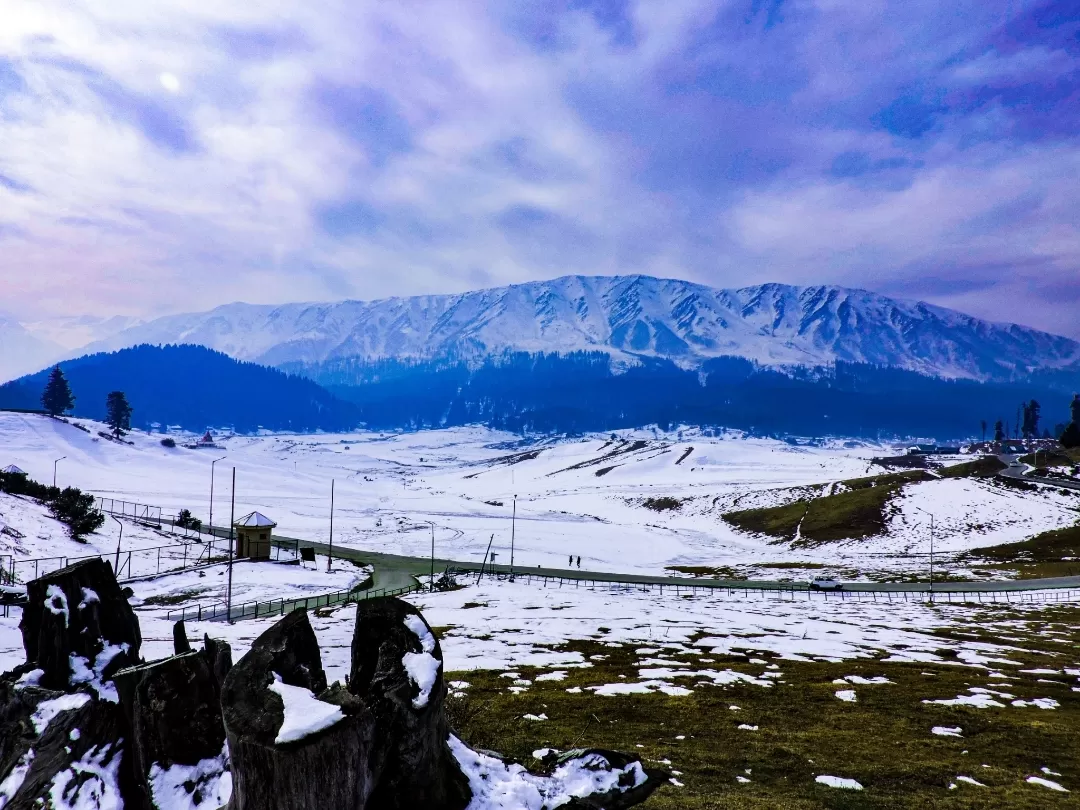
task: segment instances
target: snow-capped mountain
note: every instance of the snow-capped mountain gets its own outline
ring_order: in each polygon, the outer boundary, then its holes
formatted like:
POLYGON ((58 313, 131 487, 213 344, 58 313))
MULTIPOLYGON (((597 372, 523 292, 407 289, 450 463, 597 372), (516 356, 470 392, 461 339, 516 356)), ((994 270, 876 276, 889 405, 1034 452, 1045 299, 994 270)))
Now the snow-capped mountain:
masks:
POLYGON ((1080 343, 1022 326, 991 323, 929 304, 895 300, 870 292, 830 286, 800 287, 772 284, 735 289, 717 289, 684 281, 639 276, 569 277, 458 294, 331 303, 264 306, 234 303, 203 313, 168 316, 126 330, 85 347, 82 352, 112 350, 140 344, 194 343, 216 349, 237 358, 272 365, 292 363, 316 364, 351 357, 367 360, 394 358, 435 359, 446 356, 479 358, 508 350, 539 352, 603 351, 626 363, 641 357, 667 357, 688 368, 714 356, 740 356, 768 366, 818 366, 839 360, 892 366, 948 378, 1013 379, 1035 370, 1064 369, 1080 371, 1080 343))

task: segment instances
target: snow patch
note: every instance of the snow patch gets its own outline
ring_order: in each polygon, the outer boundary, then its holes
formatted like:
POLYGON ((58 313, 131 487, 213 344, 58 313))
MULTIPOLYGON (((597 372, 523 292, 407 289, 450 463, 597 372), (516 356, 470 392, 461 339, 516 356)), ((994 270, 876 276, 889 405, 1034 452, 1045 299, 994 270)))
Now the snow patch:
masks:
POLYGON ((401 661, 410 678, 419 691, 418 695, 411 702, 415 709, 424 708, 428 703, 431 691, 437 679, 441 662, 432 655, 435 648, 435 639, 419 615, 411 614, 405 617, 404 622, 407 628, 419 639, 422 649, 421 653, 406 652, 401 661))
POLYGON ((62 616, 65 629, 69 626, 70 613, 67 598, 62 589, 58 585, 52 584, 47 586, 45 605, 46 609, 55 615, 62 616))
POLYGON ((122 752, 119 745, 97 746, 86 752, 81 759, 56 775, 51 784, 49 793, 52 807, 56 810, 121 810, 124 806, 118 783, 118 773, 122 758, 122 752))
POLYGON ((273 673, 275 681, 267 688, 279 695, 283 703, 284 715, 282 724, 275 739, 276 744, 293 742, 331 727, 343 719, 344 715, 338 706, 321 701, 308 689, 285 684, 277 673, 273 673))
POLYGON ((59 713, 80 708, 91 700, 90 696, 84 693, 66 694, 54 699, 44 701, 38 705, 31 719, 36 732, 39 736, 44 733, 49 724, 59 713))
POLYGON ((853 790, 863 790, 863 786, 856 780, 828 775, 820 775, 816 777, 815 782, 834 788, 853 790))
POLYGON ((151 766, 149 777, 154 806, 160 810, 192 810, 218 808, 228 805, 232 791, 232 777, 229 767, 227 743, 219 756, 202 760, 195 765, 185 765, 175 764, 168 768, 162 768, 158 762, 151 766))

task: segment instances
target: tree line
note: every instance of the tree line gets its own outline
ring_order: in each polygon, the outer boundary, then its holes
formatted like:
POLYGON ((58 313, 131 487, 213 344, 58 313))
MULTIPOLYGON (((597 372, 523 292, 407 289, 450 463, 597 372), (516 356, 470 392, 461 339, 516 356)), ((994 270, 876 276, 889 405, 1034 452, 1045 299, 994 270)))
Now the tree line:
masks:
MULTIPOLYGON (((41 397, 41 402, 44 408, 51 416, 58 417, 74 408, 75 399, 68 382, 60 366, 56 365, 52 370, 41 397)), ((131 418, 133 411, 123 391, 116 390, 108 393, 106 401, 106 423, 113 429, 115 437, 119 438, 123 433, 130 430, 131 418)))
MULTIPOLYGON (((1065 448, 1080 447, 1080 394, 1074 394, 1070 407, 1071 422, 1057 424, 1053 433, 1048 429, 1044 429, 1040 437, 1039 429, 1042 407, 1036 399, 1021 403, 1017 410, 1016 421, 1010 426, 1007 420, 998 419, 994 425, 994 442, 1001 442, 1011 438, 1030 440, 1041 438, 1049 439, 1057 438, 1065 448)), ((984 419, 981 423, 982 439, 986 441, 987 423, 984 419)))
POLYGON ((100 527, 105 521, 105 516, 94 508, 94 496, 74 487, 60 488, 39 483, 24 473, 0 473, 0 492, 33 498, 47 506, 54 518, 66 525, 72 538, 81 542, 84 535, 91 533, 100 527))

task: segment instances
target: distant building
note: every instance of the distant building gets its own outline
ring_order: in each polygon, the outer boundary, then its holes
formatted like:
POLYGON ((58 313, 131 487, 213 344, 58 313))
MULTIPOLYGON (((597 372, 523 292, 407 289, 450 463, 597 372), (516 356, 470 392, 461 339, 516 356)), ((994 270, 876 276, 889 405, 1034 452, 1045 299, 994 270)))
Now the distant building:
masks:
POLYGON ((210 430, 207 430, 202 437, 193 443, 186 446, 190 449, 222 449, 220 445, 217 444, 210 430))
POLYGON ((238 557, 244 557, 254 560, 269 560, 272 540, 272 530, 278 525, 266 516, 255 510, 237 520, 233 525, 236 532, 235 553, 238 557))
POLYGON ((960 453, 960 447, 941 447, 934 445, 920 445, 910 446, 907 450, 907 455, 955 455, 960 453))

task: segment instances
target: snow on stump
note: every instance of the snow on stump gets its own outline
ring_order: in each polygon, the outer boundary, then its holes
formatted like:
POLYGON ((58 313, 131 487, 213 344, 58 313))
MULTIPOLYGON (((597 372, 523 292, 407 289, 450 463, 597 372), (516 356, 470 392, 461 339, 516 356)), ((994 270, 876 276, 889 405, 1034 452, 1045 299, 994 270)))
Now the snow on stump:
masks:
POLYGON ((352 663, 348 690, 369 705, 375 718, 378 760, 372 764, 378 780, 368 805, 369 810, 408 810, 421 807, 433 810, 461 810, 467 806, 471 795, 466 778, 458 767, 447 742, 451 730, 443 710, 447 691, 443 677, 441 647, 419 610, 404 601, 390 597, 358 601, 352 646, 352 663))
MULTIPOLYGON (((36 670, 19 680, 9 673, 0 682, 0 806, 8 810, 30 810, 43 807, 99 807, 94 797, 118 800, 130 784, 124 764, 124 724, 122 714, 116 704, 95 698, 85 692, 64 693, 31 685, 41 673, 36 670)), ((129 804, 128 808, 143 808, 138 801, 129 804)))
POLYGON ((289 613, 255 640, 249 652, 232 667, 224 682, 221 703, 232 766, 233 791, 230 807, 234 810, 301 810, 305 808, 333 808, 337 810, 364 810, 374 782, 371 764, 375 757, 375 719, 364 704, 339 686, 328 690, 317 641, 304 609, 289 613))
POLYGON ((108 682, 118 669, 138 663, 141 637, 138 621, 108 564, 98 557, 79 562, 31 581, 27 586, 28 598, 20 624, 28 664, 44 671, 39 682, 44 687, 63 691, 80 683, 86 683, 98 690, 103 698, 116 701, 115 692, 108 682))
POLYGON ((159 807, 185 807, 215 810, 227 801, 229 781, 227 758, 224 754, 225 734, 220 705, 220 688, 215 676, 211 649, 204 649, 121 670, 114 677, 128 724, 134 757, 133 766, 147 796, 159 807))

